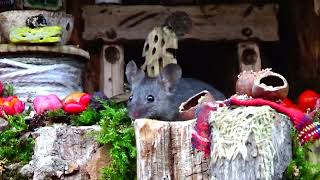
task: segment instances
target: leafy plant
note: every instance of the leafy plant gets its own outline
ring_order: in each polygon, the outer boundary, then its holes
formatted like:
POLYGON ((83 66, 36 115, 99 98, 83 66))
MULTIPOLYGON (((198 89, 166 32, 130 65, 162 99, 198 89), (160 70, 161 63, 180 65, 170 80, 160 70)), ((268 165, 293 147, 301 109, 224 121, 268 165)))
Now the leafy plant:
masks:
POLYGON ((101 101, 104 110, 99 111, 101 119, 99 123, 102 128, 102 130, 98 133, 97 138, 98 142, 103 144, 107 144, 111 146, 109 153, 112 159, 111 164, 107 167, 103 168, 102 173, 102 179, 115 179, 119 180, 124 179, 135 179, 136 175, 136 153, 134 131, 131 119, 127 115, 127 110, 124 104, 118 104, 110 102, 101 101))
POLYGON ((7 116, 7 119, 9 124, 9 128, 6 130, 0 133, 0 160, 2 160, 6 159, 10 165, 11 164, 17 162, 27 163, 30 160, 33 153, 33 149, 34 143, 33 139, 30 137, 25 138, 21 138, 21 136, 28 128, 27 124, 25 122, 25 117, 24 113, 19 115, 11 116, 7 116))
POLYGON ((100 119, 99 113, 93 110, 93 108, 89 107, 87 109, 78 115, 72 115, 71 118, 71 124, 73 125, 80 126, 84 126, 96 124, 100 119))
POLYGON ((46 117, 48 120, 53 119, 68 119, 67 114, 61 109, 57 109, 59 110, 51 111, 47 111, 46 116, 48 117, 46 117))
MULTIPOLYGON (((295 129, 293 129, 291 135, 292 133, 293 141, 293 158, 288 167, 287 172, 287 179, 294 180, 309 180, 320 179, 320 164, 314 164, 307 160, 307 152, 311 152, 311 148, 310 148, 313 143, 314 142, 310 141, 301 146, 299 142, 298 135, 295 129)), ((313 120, 319 122, 320 113, 319 111, 315 113, 313 120)))
POLYGON ((4 87, 3 91, 3 95, 4 97, 13 96, 14 94, 14 86, 10 83, 5 83, 3 89, 4 87))

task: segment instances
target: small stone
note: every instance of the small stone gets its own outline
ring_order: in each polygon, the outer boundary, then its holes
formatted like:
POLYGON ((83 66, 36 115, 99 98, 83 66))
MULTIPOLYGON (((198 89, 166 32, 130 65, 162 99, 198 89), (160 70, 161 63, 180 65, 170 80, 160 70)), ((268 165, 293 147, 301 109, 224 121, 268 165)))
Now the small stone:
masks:
POLYGON ((22 163, 16 163, 12 164, 6 167, 6 169, 8 169, 10 171, 18 170, 18 169, 22 168, 23 164, 22 166, 22 163))
POLYGON ((71 174, 75 172, 80 170, 80 166, 78 164, 74 163, 72 163, 68 164, 69 165, 65 168, 67 168, 65 172, 66 175, 71 174))
POLYGON ((6 120, 2 118, 0 118, 0 132, 1 132, 7 129, 9 125, 7 120, 6 120))

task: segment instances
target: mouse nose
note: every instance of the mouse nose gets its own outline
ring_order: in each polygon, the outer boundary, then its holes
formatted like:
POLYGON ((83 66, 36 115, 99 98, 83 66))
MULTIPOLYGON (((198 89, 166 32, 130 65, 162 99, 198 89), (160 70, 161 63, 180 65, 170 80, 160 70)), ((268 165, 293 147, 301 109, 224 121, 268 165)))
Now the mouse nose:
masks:
POLYGON ((132 117, 132 118, 137 119, 139 118, 140 114, 138 111, 134 111, 131 113, 132 117))

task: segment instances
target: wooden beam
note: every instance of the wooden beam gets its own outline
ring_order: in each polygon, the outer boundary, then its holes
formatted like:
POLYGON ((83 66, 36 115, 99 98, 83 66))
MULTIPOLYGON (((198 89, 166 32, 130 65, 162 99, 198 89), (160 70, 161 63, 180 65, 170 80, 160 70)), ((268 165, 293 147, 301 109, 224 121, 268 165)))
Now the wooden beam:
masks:
POLYGON ((278 33, 277 10, 276 5, 270 4, 258 7, 250 4, 224 5, 214 5, 197 6, 164 6, 154 5, 122 6, 116 5, 84 6, 82 16, 84 20, 84 31, 82 35, 83 39, 88 40, 92 40, 100 38, 107 42, 112 42, 124 40, 144 40, 149 32, 156 26, 161 26, 167 23, 174 28, 181 39, 194 39, 211 41, 222 40, 237 40, 258 39, 262 41, 279 41, 278 33))

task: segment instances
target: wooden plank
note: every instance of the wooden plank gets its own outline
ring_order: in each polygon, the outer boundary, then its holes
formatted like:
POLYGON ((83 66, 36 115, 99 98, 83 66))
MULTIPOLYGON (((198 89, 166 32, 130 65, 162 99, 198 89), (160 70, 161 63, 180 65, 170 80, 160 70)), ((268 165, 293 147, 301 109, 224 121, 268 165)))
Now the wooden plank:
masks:
POLYGON ((245 71, 256 71, 256 72, 261 70, 261 60, 259 48, 257 44, 253 42, 243 42, 238 44, 238 50, 239 64, 239 68, 240 72, 245 71))
POLYGON ((204 158, 204 154, 194 149, 191 143, 191 136, 194 124, 196 121, 195 119, 187 121, 169 122, 147 119, 137 119, 134 124, 135 128, 137 151, 137 179, 181 179, 185 180, 202 179, 209 179, 208 169, 209 165, 209 158, 204 158))
POLYGON ((103 46, 100 60, 101 62, 100 83, 101 90, 105 93, 108 98, 121 94, 124 92, 124 55, 123 47, 119 45, 106 45, 104 46, 103 46))
POLYGON ((39 53, 37 52, 46 53, 59 53, 69 55, 74 55, 82 57, 85 59, 89 60, 90 58, 89 52, 86 51, 82 49, 76 47, 76 46, 69 45, 45 46, 32 46, 24 45, 4 44, 0 44, 0 55, 4 54, 21 53, 39 53))
POLYGON ((83 39, 88 40, 92 40, 100 38, 107 42, 112 42, 124 40, 144 40, 149 32, 156 26, 161 26, 167 23, 172 25, 180 37, 180 39, 194 39, 211 41, 222 40, 237 40, 258 39, 262 41, 279 41, 278 33, 277 10, 276 5, 272 4, 257 7, 250 4, 224 5, 211 5, 200 6, 155 6, 149 5, 127 6, 112 5, 98 6, 84 6, 82 16, 84 20, 84 31, 82 35, 83 39))
POLYGON ((320 12, 320 0, 314 0, 314 11, 317 16, 319 16, 320 12))

